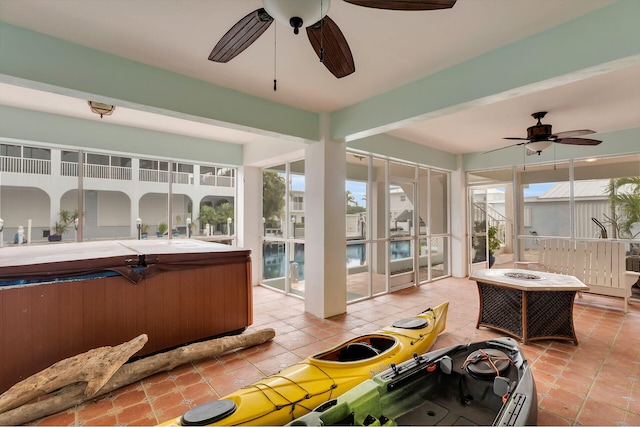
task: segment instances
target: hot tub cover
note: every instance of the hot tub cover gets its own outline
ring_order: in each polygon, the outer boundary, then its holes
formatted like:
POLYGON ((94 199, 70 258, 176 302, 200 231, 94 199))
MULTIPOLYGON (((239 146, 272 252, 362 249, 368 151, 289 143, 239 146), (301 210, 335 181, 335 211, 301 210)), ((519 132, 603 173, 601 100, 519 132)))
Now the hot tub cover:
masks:
POLYGON ((122 275, 134 283, 138 283, 142 278, 150 277, 162 271, 190 268, 202 266, 246 262, 250 256, 250 250, 232 246, 192 239, 185 239, 159 240, 123 240, 39 245, 0 249, 0 286, 10 286, 51 281, 68 280, 117 275, 122 275))

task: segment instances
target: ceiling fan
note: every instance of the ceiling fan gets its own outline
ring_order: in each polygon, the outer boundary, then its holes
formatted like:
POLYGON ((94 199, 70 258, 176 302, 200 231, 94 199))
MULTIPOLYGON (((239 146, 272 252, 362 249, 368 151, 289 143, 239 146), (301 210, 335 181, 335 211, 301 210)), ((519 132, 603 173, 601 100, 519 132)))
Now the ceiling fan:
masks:
POLYGON ((527 138, 515 137, 508 137, 503 139, 512 140, 520 140, 525 141, 519 143, 489 151, 487 153, 514 146, 524 145, 526 149, 527 155, 540 155, 542 151, 549 147, 554 143, 574 145, 594 146, 599 144, 603 141, 593 139, 583 138, 577 138, 577 136, 592 134, 596 133, 595 131, 586 129, 561 132, 554 134, 552 132, 552 126, 548 124, 542 124, 540 119, 544 118, 547 112, 537 112, 532 114, 532 117, 537 120, 537 124, 532 126, 527 129, 527 138))
MULTIPOLYGON (((226 63, 242 52, 264 33, 274 20, 294 28, 294 34, 298 34, 300 28, 306 27, 306 32, 312 47, 325 67, 337 78, 345 77, 355 71, 355 66, 352 54, 347 42, 339 27, 327 14, 331 0, 263 0, 264 7, 251 12, 235 24, 220 40, 213 49, 209 56, 209 60, 222 63, 226 63)), ((381 9, 415 11, 452 8, 457 0, 343 0, 354 5, 381 9)))

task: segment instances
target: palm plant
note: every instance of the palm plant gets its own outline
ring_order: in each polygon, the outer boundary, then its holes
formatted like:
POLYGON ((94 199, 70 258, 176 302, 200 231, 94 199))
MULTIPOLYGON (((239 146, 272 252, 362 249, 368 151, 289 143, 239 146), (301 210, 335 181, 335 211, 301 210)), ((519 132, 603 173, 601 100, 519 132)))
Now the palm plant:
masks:
POLYGON ((73 212, 66 210, 61 210, 58 215, 59 219, 54 223, 53 230, 55 235, 61 235, 65 233, 67 229, 75 220, 78 216, 78 212, 77 210, 73 212))
POLYGON ((636 226, 640 221, 640 176, 611 179, 607 188, 607 195, 611 211, 611 215, 605 215, 607 222, 613 226, 614 235, 613 238, 619 238, 636 239, 640 234, 640 230, 636 226))

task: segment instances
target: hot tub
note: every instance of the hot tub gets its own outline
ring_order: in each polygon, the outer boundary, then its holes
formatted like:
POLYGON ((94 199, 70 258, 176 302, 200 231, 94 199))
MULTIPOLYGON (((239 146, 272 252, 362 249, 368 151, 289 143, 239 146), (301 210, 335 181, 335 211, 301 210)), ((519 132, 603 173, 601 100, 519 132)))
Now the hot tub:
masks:
POLYGON ((136 356, 141 356, 211 337, 241 332, 252 323, 251 276, 250 250, 241 248, 189 239, 164 240, 158 239, 53 244, 23 247, 0 248, 0 393, 16 383, 62 359, 102 346, 118 345, 143 333, 148 335, 148 342, 136 356))

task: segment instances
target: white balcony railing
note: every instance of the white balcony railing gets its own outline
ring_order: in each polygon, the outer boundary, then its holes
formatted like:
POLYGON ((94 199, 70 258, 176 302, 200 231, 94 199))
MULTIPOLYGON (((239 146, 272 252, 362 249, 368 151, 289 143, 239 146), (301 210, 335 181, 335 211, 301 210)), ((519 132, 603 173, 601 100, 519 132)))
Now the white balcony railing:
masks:
POLYGON ((172 175, 172 182, 176 184, 193 184, 193 173, 177 172, 173 172, 172 175))
MULTIPOLYGON (((52 164, 50 160, 25 158, 8 156, 0 156, 0 172, 46 175, 51 175, 52 164)), ((84 178, 90 178, 132 181, 132 168, 126 167, 90 164, 84 164, 84 178)), ((235 188, 236 182, 235 176, 221 176, 208 173, 199 175, 201 185, 230 188, 235 188)), ((138 169, 138 180, 145 182, 168 183, 169 171, 149 169, 138 169)), ((60 161, 60 175, 66 177, 78 177, 78 162, 60 161)), ((172 183, 190 185, 194 185, 194 174, 185 172, 172 172, 172 183)), ((304 204, 300 204, 301 210, 304 204)))
POLYGON ((0 171, 4 172, 23 173, 28 174, 51 175, 51 160, 12 157, 10 156, 0 156, 0 171))
POLYGON ((78 164, 74 162, 70 162, 62 161, 60 165, 60 172, 61 176, 65 176, 74 177, 78 176, 78 164))
POLYGON ((200 182, 202 185, 222 187, 227 187, 231 188, 235 187, 235 177, 225 176, 220 176, 207 173, 208 174, 200 174, 200 182))
POLYGON ((155 170, 151 169, 139 169, 139 180, 142 181, 147 182, 168 183, 168 171, 155 170))
MULTIPOLYGON (((131 168, 127 167, 111 166, 106 165, 84 164, 84 177, 87 178, 124 180, 132 180, 131 168)), ((74 162, 68 162, 62 161, 60 165, 60 175, 65 176, 74 177, 78 176, 78 164, 74 162)))

